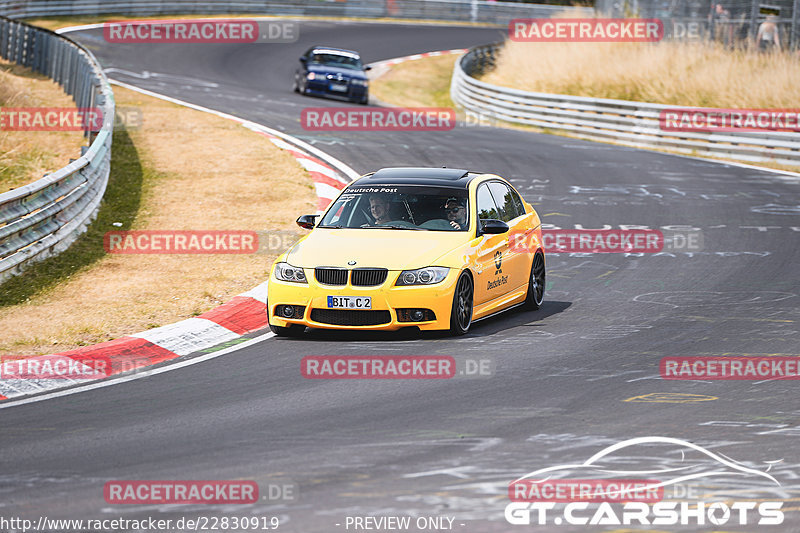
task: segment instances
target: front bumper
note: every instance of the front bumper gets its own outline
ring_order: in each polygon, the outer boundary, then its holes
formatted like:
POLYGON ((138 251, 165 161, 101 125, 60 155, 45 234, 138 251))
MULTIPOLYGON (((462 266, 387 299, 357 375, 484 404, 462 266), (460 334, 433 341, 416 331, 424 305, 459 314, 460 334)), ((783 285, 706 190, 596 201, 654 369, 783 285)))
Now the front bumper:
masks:
POLYGON ((267 311, 270 324, 284 327, 294 324, 300 324, 314 328, 350 330, 367 330, 390 331, 412 326, 417 327, 422 330, 440 330, 449 329, 454 290, 460 272, 453 268, 442 282, 426 286, 394 286, 401 271, 390 271, 385 282, 381 286, 365 287, 353 286, 349 284, 342 286, 331 286, 318 283, 314 277, 314 269, 304 268, 308 285, 280 281, 271 276, 268 285, 268 302, 267 311), (355 325, 335 324, 319 321, 320 319, 329 320, 330 314, 327 304, 327 296, 370 296, 372 300, 371 311, 384 311, 378 316, 385 317, 387 321, 370 325, 355 325), (400 321, 397 309, 428 309, 435 314, 435 320, 413 321, 400 321), (281 305, 304 306, 303 318, 289 319, 276 315, 276 307, 281 305))
POLYGON ((307 90, 308 94, 320 96, 337 97, 349 100, 361 100, 367 93, 369 87, 347 83, 347 91, 338 91, 332 90, 332 83, 327 80, 307 80, 307 90))

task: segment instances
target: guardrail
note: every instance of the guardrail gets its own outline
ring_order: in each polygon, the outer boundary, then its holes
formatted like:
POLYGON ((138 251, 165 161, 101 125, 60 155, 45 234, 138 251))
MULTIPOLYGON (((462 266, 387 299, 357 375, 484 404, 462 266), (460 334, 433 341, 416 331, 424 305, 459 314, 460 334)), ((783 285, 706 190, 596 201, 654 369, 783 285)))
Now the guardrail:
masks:
MULTIPOLYGON (((85 15, 118 14, 145 16, 169 14, 224 14, 295 15, 307 16, 427 19, 474 22, 496 24, 506 24, 513 18, 548 17, 565 8, 556 6, 480 0, 239 0, 232 2, 225 0, 174 0, 170 1, 154 0, 69 0, 0 0, 0 13, 13 18, 40 17, 58 15, 85 15)), ((593 13, 594 9, 586 9, 587 13, 593 13)))
POLYGON ((81 156, 66 166, 28 185, 0 194, 0 281, 20 272, 26 265, 63 251, 84 231, 96 214, 107 184, 110 168, 112 133, 115 114, 115 105, 112 92, 100 65, 90 52, 77 44, 52 32, 0 16, 0 57, 30 68, 53 79, 72 97, 78 108, 100 108, 103 123, 98 131, 93 131, 89 121, 85 132, 91 145, 82 148, 81 156))
POLYGON ((576 137, 594 140, 617 142, 638 147, 667 149, 676 152, 757 162, 773 162, 790 165, 800 165, 800 134, 788 132, 716 132, 704 133, 683 131, 679 132, 663 131, 659 125, 659 116, 662 110, 682 107, 638 102, 530 92, 497 86, 480 81, 474 77, 493 67, 496 54, 501 45, 496 43, 472 48, 456 62, 451 83, 451 97, 456 104, 473 113, 486 117, 513 123, 524 124, 568 133, 576 137))

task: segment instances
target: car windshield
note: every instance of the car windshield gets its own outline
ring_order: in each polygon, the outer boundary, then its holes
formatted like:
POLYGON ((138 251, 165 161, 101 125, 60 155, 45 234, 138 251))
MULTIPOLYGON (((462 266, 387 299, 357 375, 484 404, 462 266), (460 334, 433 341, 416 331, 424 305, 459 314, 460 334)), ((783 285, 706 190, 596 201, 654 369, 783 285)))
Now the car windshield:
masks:
POLYGON ((462 231, 467 231, 469 224, 469 207, 467 190, 443 187, 415 186, 373 186, 355 185, 346 189, 343 193, 327 211, 318 227, 337 228, 366 228, 394 230, 462 231))
POLYGON ((356 57, 331 53, 313 53, 309 62, 316 64, 352 69, 361 70, 362 66, 360 60, 356 57))

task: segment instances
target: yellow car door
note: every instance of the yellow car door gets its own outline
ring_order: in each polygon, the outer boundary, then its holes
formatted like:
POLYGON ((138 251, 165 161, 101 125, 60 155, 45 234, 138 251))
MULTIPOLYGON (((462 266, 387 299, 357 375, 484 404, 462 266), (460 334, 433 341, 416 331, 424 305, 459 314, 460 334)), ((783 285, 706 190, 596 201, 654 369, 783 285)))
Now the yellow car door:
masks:
POLYGON ((508 292, 526 284, 529 278, 531 263, 531 257, 527 250, 513 245, 512 239, 517 235, 524 233, 529 228, 530 218, 526 214, 520 198, 516 192, 505 183, 500 181, 490 181, 488 186, 498 210, 498 218, 508 224, 510 228, 509 232, 503 235, 506 239, 508 245, 503 255, 504 273, 509 279, 504 292, 508 292))
MULTIPOLYGON (((476 262, 477 262, 474 303, 477 308, 505 294, 511 281, 509 265, 503 263, 508 259, 508 233, 494 235, 486 234, 480 236, 479 240, 476 262)), ((500 212, 487 183, 483 183, 478 186, 476 193, 476 206, 479 230, 482 226, 482 221, 490 219, 500 220, 500 212)))

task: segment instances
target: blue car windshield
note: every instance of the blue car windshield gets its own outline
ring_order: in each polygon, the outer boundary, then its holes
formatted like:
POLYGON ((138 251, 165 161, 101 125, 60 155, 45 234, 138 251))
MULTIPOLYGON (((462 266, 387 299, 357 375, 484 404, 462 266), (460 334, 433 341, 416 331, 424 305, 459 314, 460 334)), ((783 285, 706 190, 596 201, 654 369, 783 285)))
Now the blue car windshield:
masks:
POLYGON ((317 227, 324 228, 360 228, 441 231, 467 231, 469 226, 469 208, 468 193, 466 189, 423 186, 371 186, 354 184, 346 189, 328 210, 317 227))
POLYGON ((359 59, 352 56, 327 53, 317 53, 311 55, 310 62, 314 64, 359 70, 363 69, 362 65, 359 59))

